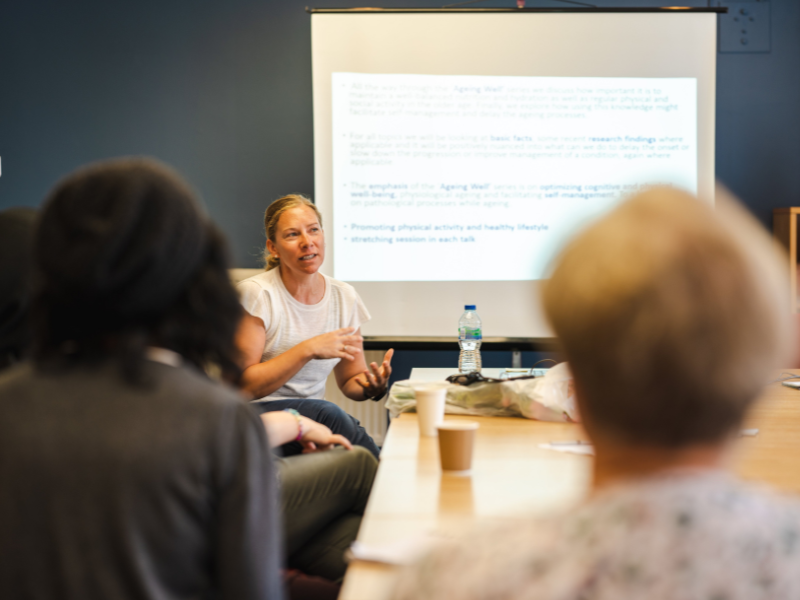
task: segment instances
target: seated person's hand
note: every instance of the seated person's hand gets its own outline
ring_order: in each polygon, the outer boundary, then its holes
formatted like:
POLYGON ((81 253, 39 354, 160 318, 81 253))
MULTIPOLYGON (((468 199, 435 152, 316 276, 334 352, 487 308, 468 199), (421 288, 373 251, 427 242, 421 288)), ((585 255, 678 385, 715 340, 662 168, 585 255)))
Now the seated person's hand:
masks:
POLYGON ((299 421, 302 427, 302 436, 299 442, 304 446, 303 453, 330 450, 336 445, 340 445, 349 450, 352 449, 352 444, 348 439, 338 434, 333 434, 327 426, 302 416, 299 421))
POLYGON ((304 453, 330 449, 339 444, 349 450, 352 449, 352 444, 348 439, 338 434, 333 434, 328 427, 301 415, 291 408, 283 411, 270 411, 259 416, 267 432, 271 447, 276 447, 292 441, 298 441, 302 444, 304 453))
POLYGON ((375 399, 383 396, 386 392, 388 381, 392 371, 391 366, 391 361, 394 350, 390 348, 386 353, 383 361, 380 367, 374 362, 370 363, 370 370, 365 370, 356 380, 359 385, 364 389, 365 398, 370 398, 375 399))
POLYGON ((363 339, 360 335, 353 335, 357 328, 347 327, 313 337, 304 342, 315 359, 326 359, 339 358, 352 361, 357 353, 361 352, 363 339))

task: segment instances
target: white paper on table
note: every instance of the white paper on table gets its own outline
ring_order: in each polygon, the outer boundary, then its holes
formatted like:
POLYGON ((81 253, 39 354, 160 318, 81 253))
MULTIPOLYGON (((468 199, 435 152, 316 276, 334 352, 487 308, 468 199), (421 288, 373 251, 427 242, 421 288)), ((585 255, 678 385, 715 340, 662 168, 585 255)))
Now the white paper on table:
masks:
POLYGON ((594 455, 595 453, 592 445, 585 443, 569 443, 560 442, 556 443, 543 443, 538 446, 542 448, 561 452, 578 454, 583 455, 594 455))
POLYGON ((346 552, 345 556, 348 561, 357 560, 395 565, 408 565, 414 563, 436 544, 445 538, 429 534, 425 534, 382 544, 366 544, 355 540, 346 552))
MULTIPOLYGON (((543 443, 539 444, 540 448, 558 451, 561 452, 585 455, 595 455, 593 447, 590 443, 574 441, 576 442, 557 442, 543 443)), ((740 430, 740 437, 753 437, 758 435, 760 429, 754 428, 749 429, 744 429, 740 430)))

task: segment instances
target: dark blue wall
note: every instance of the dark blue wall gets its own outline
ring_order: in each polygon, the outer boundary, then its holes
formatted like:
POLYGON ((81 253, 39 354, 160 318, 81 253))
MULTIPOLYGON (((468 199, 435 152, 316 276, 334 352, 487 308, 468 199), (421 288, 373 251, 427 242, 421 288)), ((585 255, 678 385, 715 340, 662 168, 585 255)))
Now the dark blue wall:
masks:
MULTIPOLYGON (((210 212, 232 239, 236 266, 255 266, 263 244, 260 216, 270 200, 292 191, 313 194, 312 114, 310 68, 310 20, 304 6, 332 7, 350 4, 341 0, 229 0, 225 2, 202 0, 72 1, 40 0, 32 2, 4 2, 0 20, 0 208, 18 205, 38 206, 55 181, 81 164, 106 157, 135 154, 155 155, 178 168, 200 191, 210 212)), ((719 54, 717 94, 717 176, 735 192, 767 227, 771 227, 771 209, 800 204, 800 1, 771 0, 771 52, 763 54, 719 54)), ((592 0, 598 6, 656 6, 673 3, 643 0, 592 0)), ((444 1, 401 1, 365 3, 377 6, 441 6, 444 1)), ((514 0, 493 1, 483 6, 514 6, 514 0)), ((528 6, 554 6, 553 2, 528 1, 528 6)), ((693 0, 682 4, 705 7, 706 0, 693 0)), ((445 360, 444 354, 425 363, 445 360)))
MULTIPOLYGON (((57 179, 87 161, 125 154, 151 154, 175 165, 200 190, 212 215, 231 237, 237 266, 255 266, 263 241, 260 217, 268 201, 293 190, 313 194, 312 114, 310 70, 310 18, 303 9, 309 1, 273 0, 164 0, 158 1, 40 0, 33 2, 4 2, 0 24, 0 208, 16 205, 38 205, 57 179)), ((771 209, 800 203, 800 1, 771 0, 771 53, 762 54, 722 54, 718 55, 717 174, 743 200, 766 226, 771 227, 771 209)), ((598 6, 656 6, 672 2, 641 0, 593 0, 598 6)), ((378 6, 440 6, 444 1, 392 1, 370 2, 378 6)), ((341 0, 315 0, 316 7, 347 5, 341 0)), ((483 6, 512 6, 514 0, 492 1, 483 6)), ((693 0, 682 4, 705 6, 706 0, 693 0)), ((528 0, 528 6, 554 3, 528 0)))

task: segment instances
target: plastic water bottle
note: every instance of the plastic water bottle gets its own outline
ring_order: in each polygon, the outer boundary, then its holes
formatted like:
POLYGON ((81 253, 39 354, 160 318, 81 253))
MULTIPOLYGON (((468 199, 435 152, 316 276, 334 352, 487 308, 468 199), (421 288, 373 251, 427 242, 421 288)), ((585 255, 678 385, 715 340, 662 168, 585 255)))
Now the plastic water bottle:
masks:
POLYGON ((459 363, 459 373, 481 372, 481 360, 480 349, 482 338, 481 320, 476 311, 476 305, 466 305, 465 310, 459 321, 459 344, 460 348, 459 363))

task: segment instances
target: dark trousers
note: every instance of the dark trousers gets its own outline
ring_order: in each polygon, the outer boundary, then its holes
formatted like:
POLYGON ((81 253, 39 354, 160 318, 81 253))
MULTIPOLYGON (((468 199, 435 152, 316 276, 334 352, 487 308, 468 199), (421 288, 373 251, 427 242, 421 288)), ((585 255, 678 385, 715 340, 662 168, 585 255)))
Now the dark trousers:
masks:
MULTIPOLYGON (((363 447, 373 454, 375 458, 379 458, 380 450, 358 420, 333 403, 325 400, 309 399, 291 399, 285 400, 260 401, 251 403, 253 407, 259 414, 291 408, 297 410, 299 414, 327 426, 335 434, 340 434, 346 438, 354 445, 363 447)), ((302 446, 297 442, 291 442, 280 447, 283 457, 301 454, 302 446)))

